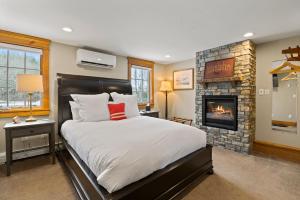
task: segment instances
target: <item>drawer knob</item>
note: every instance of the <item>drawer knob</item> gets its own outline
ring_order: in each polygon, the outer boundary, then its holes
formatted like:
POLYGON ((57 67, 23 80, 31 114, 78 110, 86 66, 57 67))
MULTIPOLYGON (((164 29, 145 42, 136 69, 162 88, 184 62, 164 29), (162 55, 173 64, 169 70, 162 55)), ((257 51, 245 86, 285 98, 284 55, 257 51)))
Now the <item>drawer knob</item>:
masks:
POLYGON ((35 130, 30 130, 30 133, 33 133, 34 131, 35 130))

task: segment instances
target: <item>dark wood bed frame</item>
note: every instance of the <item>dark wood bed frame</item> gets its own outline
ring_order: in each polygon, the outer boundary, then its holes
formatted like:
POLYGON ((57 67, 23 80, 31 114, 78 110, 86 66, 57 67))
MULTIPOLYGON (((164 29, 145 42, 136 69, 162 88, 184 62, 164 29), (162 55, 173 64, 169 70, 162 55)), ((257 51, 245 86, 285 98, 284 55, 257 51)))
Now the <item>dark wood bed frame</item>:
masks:
POLYGON ((69 94, 96 94, 104 92, 110 93, 115 92, 126 94, 131 94, 132 90, 131 85, 129 80, 125 80, 95 77, 61 74, 57 74, 58 86, 58 128, 62 143, 59 147, 58 156, 60 162, 66 171, 72 182, 80 198, 80 199, 119 200, 147 200, 153 199, 158 200, 175 199, 179 199, 209 174, 213 174, 212 157, 212 147, 209 145, 192 153, 185 157, 178 160, 164 168, 155 172, 148 176, 117 191, 112 193, 108 193, 105 188, 98 184, 95 176, 84 162, 80 159, 78 155, 62 136, 60 130, 62 123, 67 120, 71 119, 71 113, 69 103, 72 99, 69 94))

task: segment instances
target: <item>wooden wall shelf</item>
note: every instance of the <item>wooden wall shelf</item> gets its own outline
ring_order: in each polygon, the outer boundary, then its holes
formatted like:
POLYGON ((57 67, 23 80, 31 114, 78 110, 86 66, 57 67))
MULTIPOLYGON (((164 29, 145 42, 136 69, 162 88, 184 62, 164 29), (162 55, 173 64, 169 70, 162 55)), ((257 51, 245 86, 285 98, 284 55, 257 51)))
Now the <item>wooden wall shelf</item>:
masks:
POLYGON ((200 81, 200 84, 203 84, 205 88, 206 86, 207 88, 207 84, 210 83, 225 82, 231 82, 234 86, 236 83, 237 82, 241 82, 242 80, 242 78, 238 77, 226 77, 222 78, 218 78, 208 79, 202 79, 204 80, 200 81))
POLYGON ((285 54, 287 58, 287 61, 300 61, 300 48, 298 44, 296 48, 292 48, 290 47, 287 49, 282 50, 282 54, 285 54))

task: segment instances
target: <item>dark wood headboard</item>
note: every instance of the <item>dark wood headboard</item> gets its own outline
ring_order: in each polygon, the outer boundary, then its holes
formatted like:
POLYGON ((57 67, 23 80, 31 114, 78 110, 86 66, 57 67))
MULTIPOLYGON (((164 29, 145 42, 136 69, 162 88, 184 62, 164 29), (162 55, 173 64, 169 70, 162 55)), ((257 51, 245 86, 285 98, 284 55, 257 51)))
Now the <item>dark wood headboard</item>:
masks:
POLYGON ((57 73, 58 91, 58 131, 60 135, 61 124, 67 120, 72 119, 71 109, 70 108, 69 101, 73 100, 69 94, 99 94, 105 92, 109 93, 114 92, 125 94, 132 94, 132 90, 130 80, 115 79, 99 77, 83 76, 77 75, 63 74, 57 73))

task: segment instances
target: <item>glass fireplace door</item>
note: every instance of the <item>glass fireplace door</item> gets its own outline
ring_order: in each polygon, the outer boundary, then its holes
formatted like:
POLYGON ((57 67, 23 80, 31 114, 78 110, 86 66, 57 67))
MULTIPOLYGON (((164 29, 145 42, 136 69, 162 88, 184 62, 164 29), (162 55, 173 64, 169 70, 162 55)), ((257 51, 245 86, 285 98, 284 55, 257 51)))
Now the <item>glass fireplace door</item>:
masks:
POLYGON ((206 95, 208 96, 203 96, 203 125, 221 128, 232 130, 237 130, 237 96, 233 96, 229 95, 228 96, 220 95, 216 96, 210 95, 206 95))

